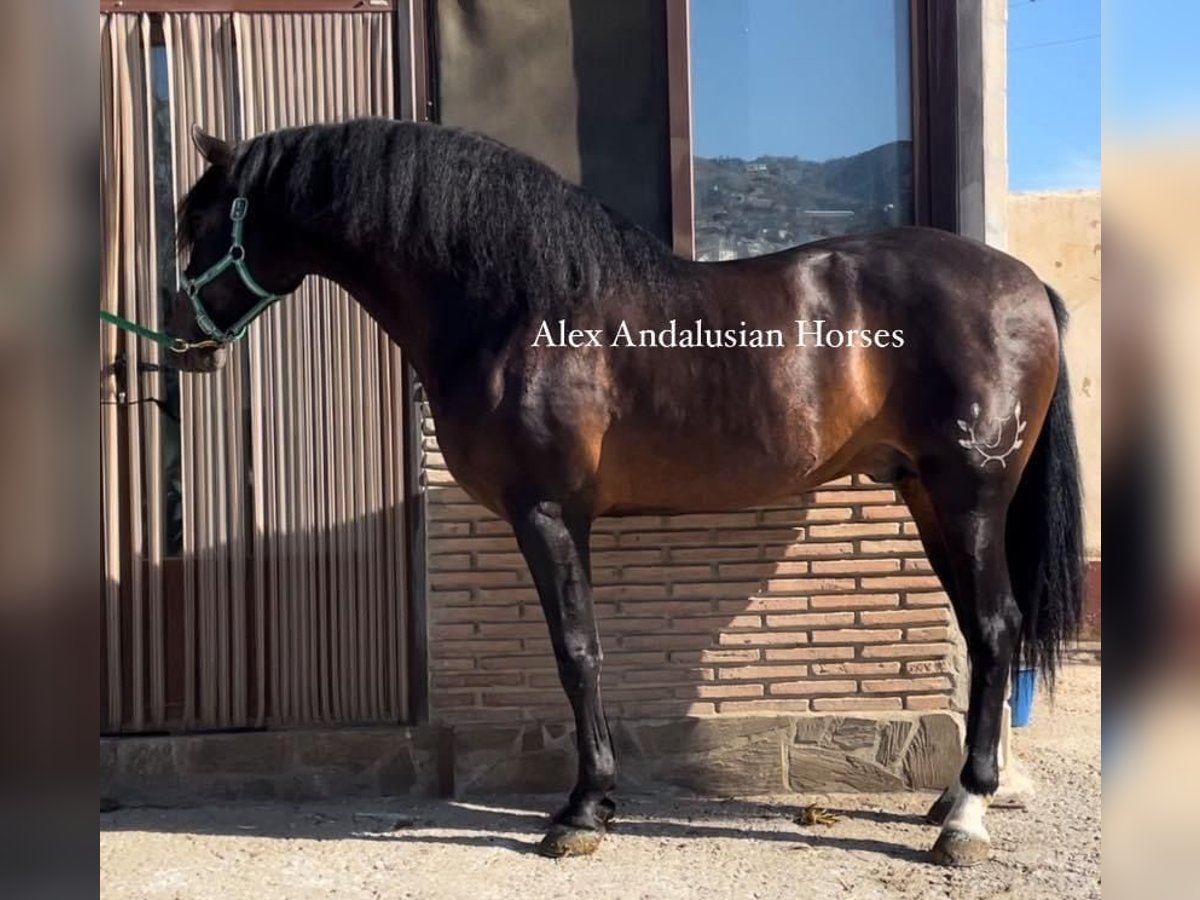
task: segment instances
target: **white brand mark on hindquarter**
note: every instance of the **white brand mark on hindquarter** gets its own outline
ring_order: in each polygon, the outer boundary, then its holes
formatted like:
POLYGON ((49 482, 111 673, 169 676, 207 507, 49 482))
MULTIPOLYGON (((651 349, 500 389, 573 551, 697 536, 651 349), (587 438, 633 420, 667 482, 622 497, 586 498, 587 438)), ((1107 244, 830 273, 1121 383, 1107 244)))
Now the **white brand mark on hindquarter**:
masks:
POLYGON ((1003 468, 1007 466, 1006 459, 1024 444, 1023 434, 1027 423, 1021 416, 1021 403, 1017 401, 1012 415, 1001 418, 991 418, 991 426, 994 430, 994 437, 989 441, 979 433, 981 408, 979 403, 972 404, 971 411, 972 421, 957 420, 957 427, 968 436, 957 441, 964 448, 978 453, 982 459, 981 468, 986 468, 989 463, 996 462, 1003 468), (1010 419, 1015 423, 1011 430, 1012 439, 1006 450, 1000 450, 1006 434, 1010 433, 1009 423, 1010 419))

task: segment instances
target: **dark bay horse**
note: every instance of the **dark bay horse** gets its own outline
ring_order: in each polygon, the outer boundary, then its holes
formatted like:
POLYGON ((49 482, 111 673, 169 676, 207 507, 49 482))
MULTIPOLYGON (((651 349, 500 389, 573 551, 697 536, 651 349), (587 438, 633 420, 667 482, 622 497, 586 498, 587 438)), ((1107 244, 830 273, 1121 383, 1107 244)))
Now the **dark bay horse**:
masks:
POLYGON ((952 602, 972 663, 965 763, 930 813, 944 825, 932 852, 941 863, 972 864, 989 856, 983 809, 997 787, 1002 704, 1013 665, 1039 665, 1049 676, 1079 619, 1083 565, 1078 464, 1061 343, 1063 303, 1027 266, 999 251, 948 233, 919 228, 824 240, 756 259, 717 263, 686 261, 543 165, 489 139, 437 126, 369 120, 274 132, 234 146, 196 131, 195 143, 210 165, 179 208, 180 239, 192 254, 170 324, 181 369, 212 372, 255 312, 316 274, 341 284, 403 349, 426 389, 448 467, 470 496, 511 523, 538 590, 577 730, 578 782, 540 847, 549 856, 592 852, 614 811, 615 759, 598 685, 602 656, 590 589, 589 531, 597 516, 730 510, 779 501, 851 472, 896 486, 909 505, 929 559, 952 602), (694 332, 693 346, 667 346, 670 330, 694 332))

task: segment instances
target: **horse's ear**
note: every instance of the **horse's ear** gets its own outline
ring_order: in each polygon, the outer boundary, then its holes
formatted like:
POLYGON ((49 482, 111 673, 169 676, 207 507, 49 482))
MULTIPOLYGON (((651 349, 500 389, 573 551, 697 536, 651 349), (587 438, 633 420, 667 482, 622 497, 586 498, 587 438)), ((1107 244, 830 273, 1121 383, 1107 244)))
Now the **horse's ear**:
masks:
POLYGON ((227 167, 232 162, 234 150, 233 145, 219 138, 207 133, 197 124, 193 124, 191 131, 192 141, 196 148, 209 164, 216 167, 227 167))

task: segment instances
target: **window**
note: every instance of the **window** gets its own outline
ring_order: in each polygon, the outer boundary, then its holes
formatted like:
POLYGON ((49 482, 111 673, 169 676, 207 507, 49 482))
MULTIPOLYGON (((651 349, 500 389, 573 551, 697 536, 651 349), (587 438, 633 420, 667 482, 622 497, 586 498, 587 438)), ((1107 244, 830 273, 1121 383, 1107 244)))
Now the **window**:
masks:
POLYGON ((696 257, 702 260, 722 260, 765 254, 827 236, 869 231, 914 222, 909 0, 691 0, 691 49, 696 257))

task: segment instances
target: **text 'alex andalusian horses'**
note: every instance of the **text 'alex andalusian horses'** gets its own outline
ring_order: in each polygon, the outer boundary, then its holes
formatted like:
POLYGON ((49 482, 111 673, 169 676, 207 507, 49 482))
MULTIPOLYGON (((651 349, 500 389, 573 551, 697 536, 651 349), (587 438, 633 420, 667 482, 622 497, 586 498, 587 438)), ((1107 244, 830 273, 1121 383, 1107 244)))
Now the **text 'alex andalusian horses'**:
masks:
POLYGON ((512 525, 537 587, 576 727, 579 780, 541 846, 549 856, 589 852, 597 846, 614 809, 615 759, 599 689, 601 653, 590 588, 589 531, 597 516, 730 510, 778 501, 852 472, 897 486, 910 507, 930 561, 952 602, 972 663, 966 757, 960 776, 930 811, 945 823, 933 851, 939 861, 965 865, 988 857, 983 811, 997 784, 1002 705, 1013 664, 1038 665, 1052 677, 1061 645, 1075 631, 1081 603, 1082 563, 1078 467, 1060 339, 1063 304, 1023 263, 983 245, 932 229, 902 228, 870 236, 834 238, 744 262, 698 263, 674 257, 664 246, 534 160, 485 138, 434 126, 372 120, 275 132, 232 146, 197 131, 196 144, 211 165, 180 207, 180 236, 192 254, 170 328, 181 368, 211 372, 257 312, 313 274, 340 283, 402 347, 426 389, 446 461, 462 488, 512 525))

